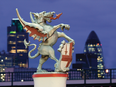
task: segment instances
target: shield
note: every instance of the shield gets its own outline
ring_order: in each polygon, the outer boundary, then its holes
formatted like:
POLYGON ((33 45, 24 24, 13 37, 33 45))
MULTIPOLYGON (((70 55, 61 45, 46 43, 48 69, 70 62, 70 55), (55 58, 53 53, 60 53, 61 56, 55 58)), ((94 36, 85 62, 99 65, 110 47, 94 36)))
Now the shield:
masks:
POLYGON ((61 52, 61 56, 59 60, 59 67, 60 71, 69 71, 69 68, 71 64, 72 60, 72 55, 73 43, 72 42, 70 43, 65 43, 62 47, 61 52))

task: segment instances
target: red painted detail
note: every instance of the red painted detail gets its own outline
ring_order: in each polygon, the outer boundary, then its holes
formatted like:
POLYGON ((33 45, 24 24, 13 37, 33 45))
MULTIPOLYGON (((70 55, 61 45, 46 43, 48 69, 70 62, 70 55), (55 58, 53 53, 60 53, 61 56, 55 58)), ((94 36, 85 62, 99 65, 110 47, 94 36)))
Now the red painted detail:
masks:
POLYGON ((32 75, 33 79, 35 77, 68 77, 68 75, 66 74, 34 74, 32 75))
MULTIPOLYGON (((26 25, 22 22, 20 18, 19 19, 20 21, 23 26, 24 26, 23 29, 25 28, 29 29, 25 31, 28 32, 30 29, 31 32, 29 36, 31 36, 35 34, 38 36, 43 37, 43 38, 48 36, 46 35, 48 34, 44 34, 38 31, 39 30, 33 27, 29 27, 31 26, 26 25)), ((44 39, 43 40, 44 42, 44 39)), ((40 40, 39 39, 39 41, 40 41, 40 40)))
POLYGON ((38 36, 35 36, 34 39, 35 41, 35 38, 38 36))
POLYGON ((67 50, 67 45, 66 43, 66 48, 65 55, 66 55, 68 51, 67 50))
POLYGON ((41 38, 40 36, 39 40, 39 42, 41 38))
POLYGON ((59 19, 59 17, 63 14, 61 13, 57 15, 57 13, 55 18, 51 17, 49 18, 53 20, 59 19))
POLYGON ((70 43, 70 46, 69 55, 62 55, 62 60, 60 61, 68 61, 67 65, 66 66, 67 68, 72 60, 72 49, 73 43, 70 43))

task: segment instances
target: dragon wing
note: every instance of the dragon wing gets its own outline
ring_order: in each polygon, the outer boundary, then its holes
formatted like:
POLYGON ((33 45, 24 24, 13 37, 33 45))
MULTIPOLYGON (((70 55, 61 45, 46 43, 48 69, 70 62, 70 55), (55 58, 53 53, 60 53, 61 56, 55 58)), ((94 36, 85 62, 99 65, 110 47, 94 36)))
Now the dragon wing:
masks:
POLYGON ((27 32, 31 35, 28 35, 34 38, 35 41, 35 39, 39 41, 45 41, 48 37, 48 33, 47 32, 43 30, 42 26, 41 26, 38 24, 34 23, 30 23, 23 20, 19 14, 18 9, 16 9, 17 15, 21 24, 22 24, 24 30, 25 28, 26 32, 27 32))

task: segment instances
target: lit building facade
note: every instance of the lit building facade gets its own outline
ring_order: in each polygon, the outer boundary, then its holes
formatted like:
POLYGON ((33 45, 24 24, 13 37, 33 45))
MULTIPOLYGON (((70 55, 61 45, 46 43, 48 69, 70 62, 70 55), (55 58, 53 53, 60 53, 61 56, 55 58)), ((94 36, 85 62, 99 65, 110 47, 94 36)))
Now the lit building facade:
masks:
MULTIPOLYGON (((13 55, 8 53, 7 54, 4 50, 0 52, 0 73, 5 72, 6 67, 7 68, 11 68, 13 65, 13 61, 12 63, 13 59, 13 55)), ((2 74, 0 74, 0 82, 2 81, 6 81, 5 80, 4 78, 6 77, 2 74)))
POLYGON ((9 68, 12 67, 13 63, 12 60, 13 62, 13 55, 8 53, 7 53, 3 50, 4 51, 0 52, 0 72, 5 72, 5 68, 9 68))
MULTIPOLYGON (((77 69, 78 71, 82 71, 86 69, 88 70, 90 70, 88 69, 93 70, 92 72, 88 72, 88 79, 90 75, 91 77, 92 75, 92 79, 93 77, 98 78, 104 78, 104 73, 105 73, 103 69, 104 69, 103 55, 102 46, 101 42, 99 41, 98 37, 94 31, 90 31, 92 32, 90 33, 85 44, 84 51, 84 53, 76 54, 76 64, 75 62, 72 66, 73 71, 75 68, 75 70, 77 69), (100 70, 101 68, 103 70, 100 70), (98 68, 99 70, 97 70, 98 68)), ((81 76, 83 77, 82 73, 81 76)))
POLYGON ((80 54, 76 54, 76 62, 77 63, 73 64, 73 69, 82 69, 80 70, 85 69, 97 69, 97 59, 96 61, 97 57, 98 56, 91 54, 82 53, 80 54))
POLYGON ((7 29, 7 50, 9 53, 14 55, 15 57, 13 59, 13 66, 17 66, 21 67, 28 68, 28 49, 29 48, 25 49, 24 42, 23 42, 25 38, 28 42, 28 33, 26 33, 26 30, 25 32, 21 24, 22 23, 20 23, 18 18, 13 18, 11 22, 11 26, 8 26, 7 29))
MULTIPOLYGON (((97 78, 97 70, 96 72, 97 66, 97 55, 92 54, 80 53, 81 54, 76 54, 76 63, 72 64, 72 68, 74 71, 75 69, 79 78, 80 75, 80 78, 84 79, 84 73, 85 71, 83 70, 86 70, 86 78, 97 78)), ((73 78, 73 79, 78 77, 76 76, 72 77, 69 78, 72 78, 73 78)), ((70 73, 70 75, 73 74, 75 73, 70 73)))
MULTIPOLYGON (((84 53, 89 54, 96 55, 97 57, 97 69, 104 69, 103 55, 102 45, 97 35, 94 31, 90 31, 92 32, 90 33, 85 44, 84 53)), ((103 77, 104 73, 104 70, 98 70, 98 76, 99 78, 103 77)))

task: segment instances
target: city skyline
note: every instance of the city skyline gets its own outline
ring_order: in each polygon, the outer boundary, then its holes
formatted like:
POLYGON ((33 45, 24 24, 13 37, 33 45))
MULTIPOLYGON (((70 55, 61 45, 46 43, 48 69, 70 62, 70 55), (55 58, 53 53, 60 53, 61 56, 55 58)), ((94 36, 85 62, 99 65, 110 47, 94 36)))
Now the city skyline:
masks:
MULTIPOLYGON (((92 30, 94 30, 98 36, 102 44, 104 60, 106 68, 116 68, 115 60, 115 53, 116 45, 115 47, 116 42, 115 37, 116 39, 116 33, 115 35, 116 29, 116 10, 115 12, 116 5, 116 1, 107 1, 109 0, 103 1, 91 1, 93 0, 87 1, 78 1, 54 0, 49 0, 49 3, 47 0, 31 1, 33 0, 17 1, 14 0, 10 1, 2 0, 0 4, 0 12, 1 16, 0 17, 0 37, 4 37, 2 38, 0 38, 0 51, 4 50, 6 51, 7 50, 6 45, 7 47, 7 39, 6 41, 7 35, 7 26, 9 26, 12 18, 17 18, 16 11, 15 9, 18 8, 20 14, 22 18, 26 21, 31 22, 29 14, 30 10, 32 12, 36 12, 47 11, 47 12, 51 11, 55 11, 56 13, 57 14, 63 12, 62 16, 58 19, 49 24, 52 25, 56 25, 62 23, 69 24, 71 27, 69 31, 65 30, 64 31, 66 34, 75 40, 75 47, 73 55, 73 59, 72 63, 75 63, 75 54, 78 53, 82 53, 84 49, 85 42, 89 34, 92 30), (24 5, 28 3, 28 5, 24 5)), ((33 59, 29 59, 29 66, 34 68, 38 66, 40 55, 38 58, 31 60, 33 59)), ((54 61, 50 59, 43 65, 43 68, 53 68, 55 61, 54 61)), ((59 59, 60 55, 58 51, 57 50, 62 40, 64 40, 64 38, 61 39, 60 38, 55 46, 53 46, 55 49, 55 54, 58 59, 59 59)), ((32 43, 36 43, 38 46, 40 42, 39 43, 36 39, 34 42, 33 38, 30 37, 29 40, 32 43)), ((34 55, 37 51, 37 50, 32 53, 34 55)), ((30 50, 34 47, 30 47, 29 50, 30 50)), ((61 32, 61 29, 59 29, 57 30, 61 32)))

